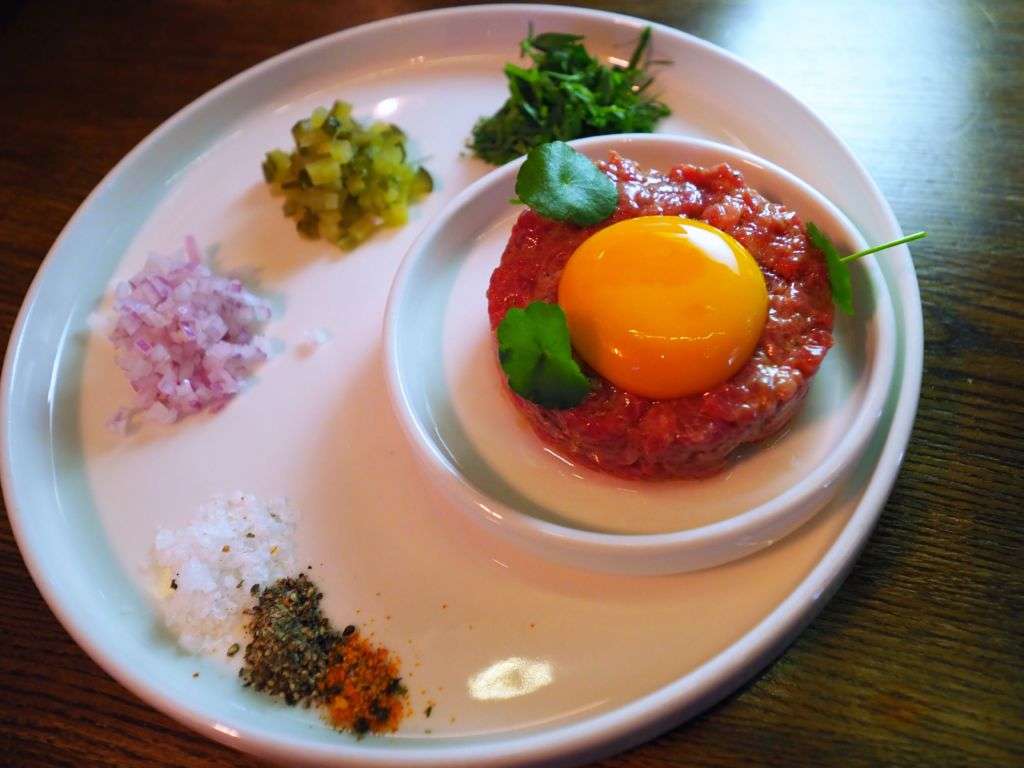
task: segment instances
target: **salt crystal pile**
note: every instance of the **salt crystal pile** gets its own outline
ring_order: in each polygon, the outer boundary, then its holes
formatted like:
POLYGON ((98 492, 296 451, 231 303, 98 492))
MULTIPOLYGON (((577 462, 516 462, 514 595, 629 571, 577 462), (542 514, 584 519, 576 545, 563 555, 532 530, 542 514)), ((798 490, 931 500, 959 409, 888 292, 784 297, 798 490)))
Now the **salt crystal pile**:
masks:
POLYGON ((215 497, 200 507, 197 517, 187 526, 177 531, 161 529, 156 533, 152 559, 161 578, 159 605, 166 626, 176 635, 181 646, 191 653, 224 653, 239 638, 244 610, 256 604, 256 596, 250 592, 258 585, 264 587, 280 578, 295 573, 294 538, 296 515, 284 499, 261 501, 254 495, 237 492, 215 497))

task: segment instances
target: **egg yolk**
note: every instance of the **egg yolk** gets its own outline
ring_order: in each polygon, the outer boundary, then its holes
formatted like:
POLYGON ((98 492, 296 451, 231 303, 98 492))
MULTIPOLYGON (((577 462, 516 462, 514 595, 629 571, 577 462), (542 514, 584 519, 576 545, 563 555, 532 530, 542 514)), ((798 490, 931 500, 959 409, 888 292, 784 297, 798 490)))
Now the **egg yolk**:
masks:
POLYGON ((566 315, 574 349, 593 369, 623 390, 653 399, 667 399, 704 392, 730 378, 747 362, 759 341, 767 316, 767 290, 761 270, 749 252, 728 234, 704 223, 675 216, 644 216, 621 221, 595 233, 580 245, 567 262, 559 285, 558 302, 566 315))

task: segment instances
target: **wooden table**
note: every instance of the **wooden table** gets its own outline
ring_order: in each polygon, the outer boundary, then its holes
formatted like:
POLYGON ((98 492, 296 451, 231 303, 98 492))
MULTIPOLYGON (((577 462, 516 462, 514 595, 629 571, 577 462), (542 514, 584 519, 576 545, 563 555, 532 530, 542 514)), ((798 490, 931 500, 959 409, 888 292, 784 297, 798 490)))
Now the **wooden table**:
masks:
MULTIPOLYGON (((927 228, 932 236, 914 247, 925 317, 926 370, 916 426, 899 480, 875 533, 841 591, 779 661, 724 703, 663 737, 604 763, 609 766, 840 765, 1024 765, 1024 515, 1024 442, 1024 277, 1024 3, 1014 0, 967 2, 912 0, 723 2, 650 0, 593 4, 684 29, 731 49, 794 91, 840 133, 878 181, 906 231, 927 228)), ((333 30, 437 4, 412 0, 277 3, 194 0, 176 3, 13 3, 0 12, 0 320, 5 340, 38 264, 75 208, 116 161, 173 112, 230 76, 278 52, 333 30)), ((53 617, 28 576, 5 516, 0 524, 0 764, 16 766, 252 766, 256 762, 192 734, 118 686, 77 647, 53 617)))

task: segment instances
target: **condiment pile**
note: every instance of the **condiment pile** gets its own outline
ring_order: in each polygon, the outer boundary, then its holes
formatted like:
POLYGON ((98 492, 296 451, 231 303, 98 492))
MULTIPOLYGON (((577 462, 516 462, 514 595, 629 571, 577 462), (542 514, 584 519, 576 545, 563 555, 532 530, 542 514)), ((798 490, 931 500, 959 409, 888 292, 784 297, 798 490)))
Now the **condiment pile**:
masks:
POLYGON ((256 602, 251 590, 295 571, 293 540, 296 514, 283 499, 264 501, 251 494, 236 493, 215 496, 200 507, 197 515, 189 524, 178 530, 159 529, 155 537, 153 559, 158 571, 157 580, 162 596, 159 602, 165 625, 176 635, 181 646, 191 653, 223 653, 241 638, 243 612, 256 602))
POLYGON ((159 602, 166 626, 175 634, 182 647, 193 653, 220 653, 234 658, 246 643, 239 674, 244 686, 283 699, 288 705, 323 706, 326 718, 337 728, 362 735, 395 731, 408 709, 406 687, 401 683, 399 659, 384 647, 369 642, 352 624, 338 631, 321 612, 322 591, 303 572, 295 576, 294 540, 295 514, 283 499, 263 502, 251 494, 237 493, 216 497, 202 506, 195 520, 178 531, 159 530, 153 548, 162 594, 159 602))
POLYGON ((263 590, 256 605, 249 613, 251 618, 248 628, 252 640, 245 649, 244 666, 238 672, 245 685, 266 693, 283 697, 287 704, 323 705, 332 724, 341 729, 353 731, 357 735, 394 731, 405 714, 407 693, 399 675, 399 660, 384 647, 375 645, 363 638, 353 624, 340 631, 334 629, 322 614, 319 605, 323 596, 316 585, 303 574, 293 578, 283 578, 263 590))
POLYGON ((349 625, 342 634, 342 639, 331 648, 327 672, 321 682, 320 691, 331 721, 336 727, 354 731, 358 736, 367 732, 394 731, 406 712, 407 691, 401 680, 398 659, 384 647, 374 645, 359 634, 354 625, 349 625))
POLYGON ((183 251, 166 256, 152 255, 141 271, 116 287, 114 309, 118 319, 110 338, 116 349, 117 364, 125 372, 136 395, 132 404, 121 408, 110 422, 111 429, 126 433, 134 416, 139 413, 146 420, 171 424, 184 416, 205 410, 218 411, 236 394, 258 365, 267 360, 267 344, 259 332, 272 314, 266 301, 247 291, 239 280, 215 275, 203 263, 195 238, 187 237, 183 251))

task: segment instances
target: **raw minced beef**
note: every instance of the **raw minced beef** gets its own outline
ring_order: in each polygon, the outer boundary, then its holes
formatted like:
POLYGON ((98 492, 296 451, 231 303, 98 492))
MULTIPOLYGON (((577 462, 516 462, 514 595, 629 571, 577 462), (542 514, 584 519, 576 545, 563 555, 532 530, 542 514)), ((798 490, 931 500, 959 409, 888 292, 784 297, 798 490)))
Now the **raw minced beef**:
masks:
POLYGON ((763 271, 768 291, 769 312, 763 334, 750 360, 734 377, 703 394, 655 401, 620 389, 580 362, 594 387, 579 406, 564 410, 545 409, 508 391, 539 437, 569 457, 592 467, 628 478, 662 479, 705 476, 721 469, 732 451, 741 444, 759 441, 782 429, 795 414, 832 342, 833 305, 823 256, 810 242, 796 213, 770 201, 746 185, 741 174, 724 164, 709 169, 679 164, 666 173, 641 171, 637 164, 614 153, 599 166, 619 185, 619 207, 613 216, 595 227, 584 228, 550 220, 528 209, 517 220, 498 267, 492 275, 487 296, 492 329, 496 329, 510 307, 523 307, 534 301, 556 302, 559 281, 566 262, 579 245, 596 230, 627 218, 646 215, 677 215, 702 220, 732 235, 749 250, 763 271))

